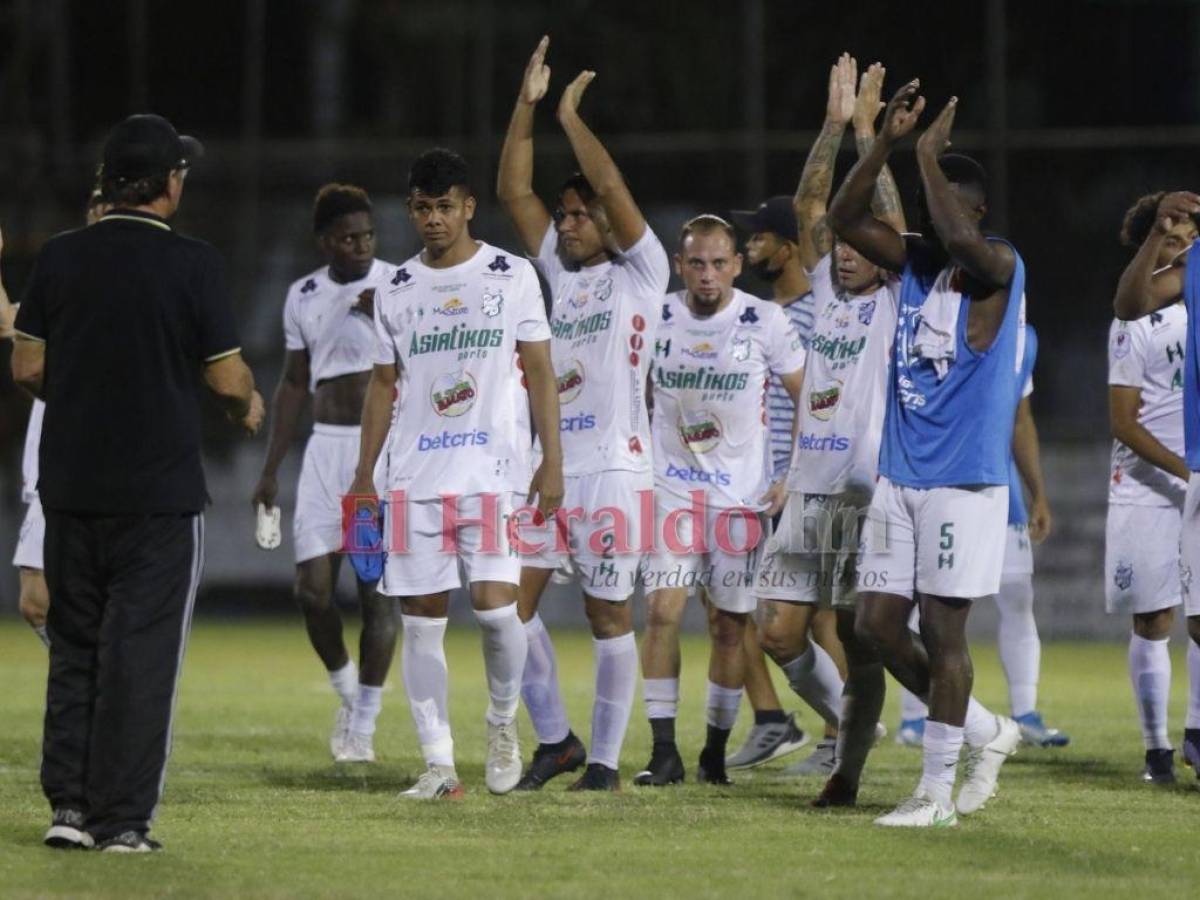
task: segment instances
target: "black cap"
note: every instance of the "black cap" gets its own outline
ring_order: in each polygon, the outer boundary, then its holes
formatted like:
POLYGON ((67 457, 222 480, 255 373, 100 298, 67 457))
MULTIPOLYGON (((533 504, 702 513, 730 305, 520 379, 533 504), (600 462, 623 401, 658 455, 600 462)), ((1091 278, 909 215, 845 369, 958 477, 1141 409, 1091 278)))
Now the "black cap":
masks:
POLYGON ((131 181, 189 166, 203 155, 203 145, 193 137, 179 135, 169 121, 160 116, 149 114, 137 114, 127 118, 112 129, 105 142, 102 158, 102 181, 116 180, 131 181))
POLYGON ((785 195, 777 195, 766 200, 755 210, 732 210, 732 220, 738 228, 749 234, 764 232, 774 232, 788 241, 798 242, 798 229, 794 210, 792 197, 785 195))

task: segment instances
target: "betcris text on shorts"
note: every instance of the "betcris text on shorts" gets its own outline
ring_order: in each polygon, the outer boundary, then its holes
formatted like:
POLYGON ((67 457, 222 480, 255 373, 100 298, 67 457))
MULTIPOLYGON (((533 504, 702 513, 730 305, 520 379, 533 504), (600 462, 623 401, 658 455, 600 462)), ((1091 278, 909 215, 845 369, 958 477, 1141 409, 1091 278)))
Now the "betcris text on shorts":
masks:
POLYGON ((677 467, 669 461, 665 477, 672 478, 691 483, 700 483, 713 484, 719 486, 728 486, 731 482, 731 477, 729 473, 720 471, 711 472, 691 466, 687 467, 677 467))
POLYGON ((797 444, 800 450, 804 450, 821 452, 828 451, 843 452, 849 450, 851 441, 849 437, 834 435, 825 436, 809 433, 803 433, 798 437, 797 444))
POLYGON ((423 452, 449 449, 467 446, 480 446, 488 444, 488 431, 476 430, 453 432, 444 429, 440 434, 421 434, 418 439, 418 452, 423 452))
POLYGON ((589 430, 596 427, 596 419, 594 414, 584 413, 560 418, 560 432, 573 432, 589 430))

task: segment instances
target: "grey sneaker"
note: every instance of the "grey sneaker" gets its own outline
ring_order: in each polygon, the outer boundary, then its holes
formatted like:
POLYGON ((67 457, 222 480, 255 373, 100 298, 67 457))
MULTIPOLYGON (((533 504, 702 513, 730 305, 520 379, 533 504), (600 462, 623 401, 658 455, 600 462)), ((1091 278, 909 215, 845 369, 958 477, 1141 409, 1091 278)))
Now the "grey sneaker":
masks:
POLYGON ((97 845, 98 851, 110 853, 149 853, 162 850, 162 846, 159 842, 149 838, 146 834, 130 830, 108 839, 97 845))
POLYGON ((818 776, 827 777, 832 774, 835 767, 836 740, 831 738, 823 738, 816 746, 812 753, 805 759, 784 769, 784 774, 790 776, 818 776))
POLYGON ((726 758, 726 768, 730 770, 741 770, 754 768, 798 750, 809 742, 809 736, 795 724, 794 714, 788 714, 784 722, 775 722, 752 726, 742 746, 734 753, 726 758))

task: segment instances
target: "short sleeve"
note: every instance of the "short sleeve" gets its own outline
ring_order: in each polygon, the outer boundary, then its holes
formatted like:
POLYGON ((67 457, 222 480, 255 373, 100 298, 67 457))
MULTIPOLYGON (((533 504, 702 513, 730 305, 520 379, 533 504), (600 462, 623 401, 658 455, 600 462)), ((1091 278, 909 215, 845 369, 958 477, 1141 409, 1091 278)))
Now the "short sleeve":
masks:
POLYGON ((232 305, 227 269, 221 256, 214 248, 206 247, 200 261, 198 325, 200 357, 205 362, 212 362, 239 352, 241 348, 232 305))
POLYGON ((395 339, 384 312, 387 297, 381 292, 377 292, 374 308, 374 328, 375 338, 372 353, 372 362, 376 365, 397 365, 400 359, 395 339))
POLYGON ((532 263, 547 281, 552 291, 557 288, 559 276, 566 270, 559 254, 559 242, 556 224, 552 219, 540 245, 537 255, 531 258, 532 263))
POLYGON ((774 309, 779 313, 769 334, 767 348, 767 365, 771 372, 780 376, 790 374, 804 368, 807 356, 807 352, 803 342, 794 325, 777 305, 772 304, 770 308, 774 309))
POLYGON ((14 322, 14 331, 25 338, 45 342, 49 334, 47 315, 47 295, 49 287, 45 274, 54 267, 44 264, 44 251, 36 260, 14 322))
POLYGON ((1136 321, 1114 320, 1110 328, 1108 351, 1109 374, 1108 384, 1141 388, 1144 382, 1146 341, 1144 331, 1136 321))
POLYGON ((531 342, 550 340, 551 335, 540 285, 533 268, 524 268, 518 281, 515 285, 517 292, 514 309, 516 325, 516 337, 518 341, 531 342))
POLYGON ((299 313, 299 299, 296 291, 289 291, 284 307, 283 316, 283 325, 285 344, 285 348, 290 351, 298 351, 308 349, 302 331, 299 313))
POLYGON ((656 299, 667 291, 670 273, 670 264, 666 251, 654 232, 647 223, 643 234, 634 245, 622 253, 621 260, 630 281, 632 289, 639 295, 648 295, 656 299))

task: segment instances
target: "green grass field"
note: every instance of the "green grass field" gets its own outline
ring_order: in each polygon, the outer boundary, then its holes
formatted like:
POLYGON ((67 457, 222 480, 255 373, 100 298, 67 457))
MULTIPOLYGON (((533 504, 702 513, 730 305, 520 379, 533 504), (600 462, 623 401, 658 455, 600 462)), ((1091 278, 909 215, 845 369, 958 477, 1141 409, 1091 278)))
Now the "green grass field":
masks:
MULTIPOLYGON (((1003 771, 1000 797, 956 830, 901 832, 874 828, 870 820, 910 793, 919 772, 919 752, 885 742, 873 754, 857 811, 814 811, 807 805, 820 783, 781 779, 778 766, 742 775, 733 788, 636 789, 627 783, 650 749, 639 696, 626 746, 623 794, 598 796, 566 794, 556 782, 540 794, 491 797, 482 785, 485 691, 477 634, 468 628, 450 633, 451 703, 460 769, 469 793, 462 803, 416 804, 395 799, 422 769, 403 692, 393 680, 376 737, 379 764, 338 768, 327 757, 334 700, 298 621, 198 623, 189 649, 165 800, 154 831, 167 852, 136 857, 50 851, 39 843, 49 817, 37 780, 46 655, 34 637, 16 620, 0 621, 0 810, 0 897, 189 896, 319 897, 384 895, 521 897, 626 896, 954 896, 1193 896, 1200 878, 1197 832, 1200 796, 1190 770, 1180 768, 1180 788, 1155 790, 1137 781, 1142 752, 1120 646, 1105 644, 1055 644, 1044 647, 1043 709, 1075 739, 1065 751, 1024 750, 1003 771)), ((592 667, 590 643, 583 633, 562 633, 556 638, 568 709, 586 741, 592 667)), ((705 644, 693 637, 686 643, 680 740, 690 772, 702 739, 705 644)), ((1000 710, 1004 705, 1003 684, 993 647, 976 648, 977 694, 1000 710)), ((1182 729, 1186 668, 1178 651, 1171 714, 1174 739, 1182 729)), ((527 759, 533 733, 522 713, 527 759)), ((888 725, 896 722, 896 697, 889 696, 888 725)), ((749 723, 744 710, 734 743, 749 723)))

